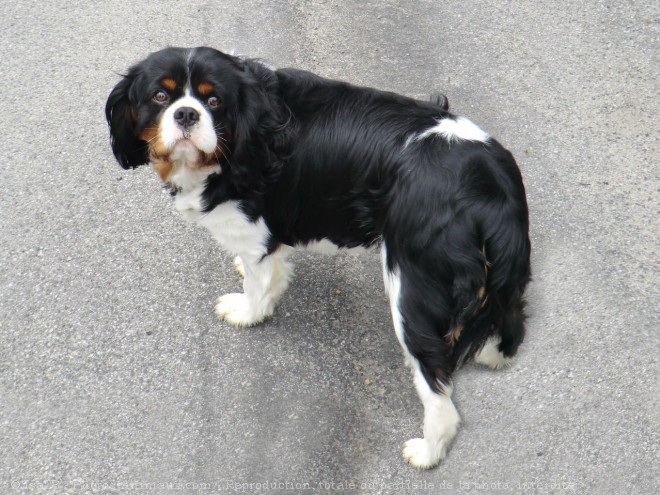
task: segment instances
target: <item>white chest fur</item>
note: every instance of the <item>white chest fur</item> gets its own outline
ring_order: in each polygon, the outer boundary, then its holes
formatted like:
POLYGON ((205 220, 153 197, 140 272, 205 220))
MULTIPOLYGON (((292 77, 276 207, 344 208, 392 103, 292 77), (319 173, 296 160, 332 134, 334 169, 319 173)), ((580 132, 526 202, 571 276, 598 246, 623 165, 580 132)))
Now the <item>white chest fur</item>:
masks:
POLYGON ((240 255, 244 261, 258 262, 267 252, 267 244, 270 233, 263 218, 259 218, 256 222, 251 222, 245 214, 240 210, 238 201, 228 201, 218 206, 203 216, 196 222, 209 229, 212 234, 221 245, 231 253, 240 255))
POLYGON ((267 252, 267 244, 270 233, 262 217, 252 222, 241 209, 238 201, 227 201, 217 206, 209 212, 203 212, 202 194, 204 189, 203 181, 191 188, 184 188, 176 197, 174 203, 175 207, 187 220, 198 224, 207 228, 218 242, 228 251, 233 254, 240 255, 245 261, 257 263, 267 252))

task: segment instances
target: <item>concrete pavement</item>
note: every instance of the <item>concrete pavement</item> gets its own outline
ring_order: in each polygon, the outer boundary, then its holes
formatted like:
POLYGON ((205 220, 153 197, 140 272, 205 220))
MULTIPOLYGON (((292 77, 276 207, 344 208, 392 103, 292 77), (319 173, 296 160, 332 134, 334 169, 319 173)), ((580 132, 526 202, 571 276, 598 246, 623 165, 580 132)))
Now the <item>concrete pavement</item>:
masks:
POLYGON ((72 494, 251 493, 564 493, 591 494, 658 493, 659 414, 658 357, 659 110, 658 3, 555 2, 271 1, 172 1, 130 3, 41 1, 4 3, 0 16, 2 91, 0 109, 0 493, 72 494), (150 170, 122 171, 111 156, 103 111, 106 96, 127 66, 166 44, 186 46, 209 45, 367 85, 424 98, 435 90, 445 92, 454 111, 467 115, 511 149, 522 167, 531 207, 534 282, 530 285, 528 338, 512 368, 495 373, 469 365, 456 376, 454 397, 464 424, 446 461, 434 471, 416 472, 401 461, 402 442, 421 433, 421 409, 392 330, 376 253, 328 255, 296 254, 296 278, 272 320, 252 330, 235 330, 214 318, 213 298, 240 287, 230 261, 203 230, 187 225, 174 211, 150 170))

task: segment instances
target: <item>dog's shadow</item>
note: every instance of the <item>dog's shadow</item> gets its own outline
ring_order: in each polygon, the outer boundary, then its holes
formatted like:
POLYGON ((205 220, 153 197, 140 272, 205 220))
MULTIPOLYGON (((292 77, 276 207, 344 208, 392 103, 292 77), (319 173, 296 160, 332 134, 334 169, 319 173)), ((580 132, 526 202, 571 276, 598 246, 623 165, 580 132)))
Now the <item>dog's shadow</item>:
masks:
POLYGON ((244 399, 249 408, 251 434, 241 440, 242 469, 247 469, 246 478, 275 477, 283 472, 283 465, 297 466, 293 471, 312 479, 343 476, 356 479, 364 475, 366 467, 376 464, 401 465, 400 448, 403 441, 421 433, 421 412, 408 369, 404 364, 400 346, 393 331, 389 307, 383 287, 380 260, 377 253, 368 251, 357 255, 342 253, 330 256, 297 251, 292 257, 295 267, 295 274, 273 317, 260 327, 241 331, 249 333, 250 361, 260 370, 251 369, 251 376, 261 376, 244 399))

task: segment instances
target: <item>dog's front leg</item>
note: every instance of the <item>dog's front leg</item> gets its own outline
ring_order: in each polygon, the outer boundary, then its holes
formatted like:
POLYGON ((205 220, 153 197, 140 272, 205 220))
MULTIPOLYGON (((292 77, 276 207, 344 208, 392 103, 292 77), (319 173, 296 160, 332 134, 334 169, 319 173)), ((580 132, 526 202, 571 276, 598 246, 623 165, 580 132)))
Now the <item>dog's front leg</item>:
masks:
POLYGON ((244 278, 243 283, 244 293, 235 293, 223 295, 216 300, 215 311, 220 318, 237 327, 246 327, 256 325, 273 314, 276 303, 285 291, 288 285, 292 270, 291 264, 286 260, 287 254, 285 250, 281 249, 263 258, 256 258, 245 255, 239 257, 234 260, 234 266, 244 278))

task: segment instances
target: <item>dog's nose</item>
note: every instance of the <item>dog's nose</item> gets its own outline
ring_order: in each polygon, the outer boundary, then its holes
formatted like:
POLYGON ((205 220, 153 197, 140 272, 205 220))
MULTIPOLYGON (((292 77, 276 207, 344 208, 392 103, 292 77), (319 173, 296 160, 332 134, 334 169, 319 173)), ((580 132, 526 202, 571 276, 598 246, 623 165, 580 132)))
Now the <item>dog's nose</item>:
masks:
POLYGON ((188 128, 192 126, 198 122, 200 117, 198 111, 193 108, 189 107, 181 107, 175 111, 174 115, 174 119, 178 125, 184 128, 188 128))

